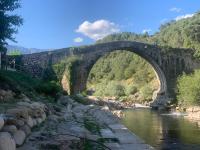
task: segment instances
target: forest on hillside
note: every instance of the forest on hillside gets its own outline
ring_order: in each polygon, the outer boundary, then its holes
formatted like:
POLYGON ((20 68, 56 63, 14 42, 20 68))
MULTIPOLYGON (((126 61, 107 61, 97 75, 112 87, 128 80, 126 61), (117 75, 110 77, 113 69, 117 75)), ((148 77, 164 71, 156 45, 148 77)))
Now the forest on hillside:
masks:
POLYGON ((139 56, 131 52, 125 51, 116 51, 106 55, 98 60, 96 64, 93 67, 90 73, 88 80, 88 89, 94 91, 94 95, 99 96, 104 96, 102 97, 109 96, 122 97, 136 101, 140 102, 149 101, 152 99, 153 92, 158 89, 158 82, 155 74, 153 69, 149 63, 139 56))
POLYGON ((133 41, 143 42, 162 46, 166 46, 176 48, 187 48, 195 50, 195 56, 198 57, 200 56, 200 12, 197 12, 194 16, 189 18, 178 20, 179 21, 171 20, 171 21, 161 25, 159 29, 159 31, 152 35, 147 34, 149 33, 139 34, 128 32, 118 33, 110 35, 102 39, 97 41, 97 43, 102 43, 112 41, 124 40, 133 41))

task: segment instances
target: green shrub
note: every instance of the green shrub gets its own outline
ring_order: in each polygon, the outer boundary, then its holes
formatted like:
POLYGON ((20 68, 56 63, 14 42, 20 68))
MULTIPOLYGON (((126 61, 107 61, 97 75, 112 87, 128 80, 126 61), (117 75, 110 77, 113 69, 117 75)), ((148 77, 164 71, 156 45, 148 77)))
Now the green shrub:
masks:
POLYGON ((126 93, 125 91, 126 95, 131 95, 135 94, 138 90, 136 86, 134 85, 128 85, 126 88, 126 93))
POLYGON ((197 70, 193 73, 188 75, 184 74, 178 78, 178 94, 177 99, 178 97, 178 102, 184 105, 188 105, 200 104, 200 70, 197 70))
POLYGON ((129 67, 125 69, 124 75, 125 79, 131 78, 134 73, 135 73, 135 68, 134 70, 133 66, 129 66, 129 67))
POLYGON ((141 93, 144 101, 145 100, 152 100, 153 91, 152 88, 151 88, 147 85, 141 88, 141 93))
POLYGON ((12 50, 8 52, 7 55, 12 56, 22 55, 22 52, 19 50, 12 50))
POLYGON ((50 81, 52 82, 42 82, 37 86, 35 88, 37 92, 45 95, 49 95, 54 97, 58 96, 56 95, 61 92, 61 87, 54 81, 50 81))
POLYGON ((0 73, 0 87, 4 89, 8 89, 14 91, 17 95, 21 93, 24 93, 31 96, 35 91, 34 89, 41 81, 40 79, 34 78, 27 74, 17 72, 1 70, 0 73))
POLYGON ((53 70, 58 81, 61 83, 64 73, 66 77, 69 84, 69 87, 68 94, 72 94, 74 93, 73 88, 72 86, 77 79, 76 78, 76 73, 75 68, 81 63, 82 57, 80 56, 72 56, 68 57, 65 57, 67 58, 60 61, 60 62, 54 65, 53 66, 53 70))
POLYGON ((124 96, 125 95, 124 88, 123 86, 118 83, 114 82, 109 82, 106 88, 106 92, 105 90, 106 94, 104 95, 111 96, 118 96, 116 97, 124 96))

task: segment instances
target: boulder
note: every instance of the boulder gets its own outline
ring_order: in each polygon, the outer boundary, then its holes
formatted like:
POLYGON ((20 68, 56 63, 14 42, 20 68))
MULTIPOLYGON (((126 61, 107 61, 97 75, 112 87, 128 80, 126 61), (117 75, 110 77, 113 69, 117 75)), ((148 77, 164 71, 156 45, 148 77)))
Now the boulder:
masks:
POLYGON ((69 104, 73 104, 74 100, 72 99, 68 96, 61 96, 57 101, 58 104, 66 105, 65 106, 69 104))
POLYGON ((193 112, 200 112, 200 107, 196 106, 193 107, 193 112))
POLYGON ((16 104, 20 106, 31 107, 31 103, 27 102, 19 102, 16 104))
POLYGON ((48 116, 48 119, 49 121, 57 123, 59 119, 59 117, 55 115, 52 115, 48 116))
POLYGON ((4 121, 3 117, 0 116, 0 131, 4 125, 5 122, 4 121))
POLYGON ((17 146, 20 146, 24 143, 26 136, 25 132, 21 130, 17 130, 13 135, 13 137, 17 146))
POLYGON ((5 125, 2 129, 3 132, 8 132, 12 134, 13 134, 17 131, 17 127, 14 125, 5 125))
POLYGON ((10 133, 6 132, 0 132, 0 150, 16 150, 16 145, 14 140, 11 136, 10 133))
POLYGON ((31 102, 31 101, 26 95, 22 94, 21 93, 21 97, 22 101, 27 102, 31 102))
POLYGON ((22 107, 18 108, 14 108, 10 109, 7 110, 7 114, 12 115, 19 119, 20 118, 27 119, 29 115, 28 114, 28 108, 22 107))
POLYGON ((24 131, 24 133, 28 136, 31 132, 31 128, 27 125, 25 125, 21 127, 20 130, 24 131))
POLYGON ((34 125, 33 119, 29 116, 26 121, 27 124, 31 129, 34 125))
POLYGON ((24 125, 25 124, 23 120, 19 119, 17 121, 16 119, 16 124, 14 124, 18 127, 20 127, 24 125))
POLYGON ((46 114, 44 112, 41 116, 41 117, 43 121, 46 120, 46 114))
POLYGON ((109 107, 108 106, 104 106, 104 108, 103 106, 101 110, 109 111, 109 107))
POLYGON ((41 118, 37 118, 36 121, 37 121, 37 125, 41 124, 42 123, 42 119, 41 118))
POLYGON ((33 109, 34 111, 33 110, 31 116, 34 118, 41 117, 41 115, 43 112, 43 110, 39 109, 33 109))
POLYGON ((67 96, 61 96, 57 101, 58 104, 61 104, 66 106, 68 103, 67 96))
POLYGON ((6 120, 6 125, 14 125, 18 128, 24 125, 25 124, 23 120, 19 119, 11 118, 6 120))
POLYGON ((124 113, 120 110, 115 110, 111 112, 118 117, 119 118, 120 118, 124 117, 124 113))
POLYGON ((33 119, 33 126, 36 126, 37 124, 37 120, 35 119, 33 119))
POLYGON ((11 101, 14 99, 15 93, 9 90, 5 91, 7 90, 4 90, 0 89, 0 101, 6 102, 11 101))
POLYGON ((89 108, 90 110, 90 106, 88 105, 83 105, 77 104, 79 105, 74 106, 72 111, 75 113, 84 113, 88 111, 89 108))
POLYGON ((67 106, 67 112, 72 112, 72 106, 73 105, 69 104, 67 106))
POLYGON ((45 104, 39 102, 35 102, 31 104, 32 109, 38 109, 45 110, 46 106, 45 104))

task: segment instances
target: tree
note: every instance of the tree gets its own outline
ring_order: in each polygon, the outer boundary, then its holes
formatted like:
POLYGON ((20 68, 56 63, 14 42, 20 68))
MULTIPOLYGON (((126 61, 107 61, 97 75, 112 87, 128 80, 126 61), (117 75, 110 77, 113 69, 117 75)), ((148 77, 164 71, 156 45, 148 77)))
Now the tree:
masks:
POLYGON ((7 44, 6 40, 8 39, 12 41, 16 42, 14 36, 13 38, 13 34, 16 34, 18 30, 17 29, 16 27, 22 25, 23 21, 21 17, 17 15, 9 13, 20 7, 20 0, 0 0, 0 50, 2 53, 2 64, 5 64, 5 60, 6 50, 5 45, 7 44))
POLYGON ((178 89, 177 98, 178 98, 178 102, 183 105, 193 105, 200 104, 200 70, 195 70, 195 72, 191 74, 188 75, 184 74, 180 77, 178 79, 178 86, 177 84, 178 89))
POLYGON ((17 33, 17 29, 16 26, 21 26, 23 21, 21 17, 17 15, 12 15, 7 13, 11 12, 20 7, 19 0, 1 0, 0 3, 0 45, 5 45, 6 43, 6 39, 8 39, 14 41, 15 41, 13 35, 13 34, 17 33))
POLYGON ((17 50, 14 50, 7 52, 7 55, 14 56, 21 55, 22 54, 21 51, 16 49, 17 50))

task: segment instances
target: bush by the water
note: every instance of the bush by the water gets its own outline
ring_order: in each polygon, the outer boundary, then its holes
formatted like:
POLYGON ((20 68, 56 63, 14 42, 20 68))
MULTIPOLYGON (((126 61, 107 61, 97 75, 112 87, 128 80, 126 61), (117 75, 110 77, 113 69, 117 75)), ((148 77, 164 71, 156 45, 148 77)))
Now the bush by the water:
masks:
POLYGON ((188 75, 184 74, 180 77, 179 76, 178 83, 178 96, 177 96, 179 104, 187 105, 191 105, 200 104, 200 70, 197 70, 193 73, 188 75))

